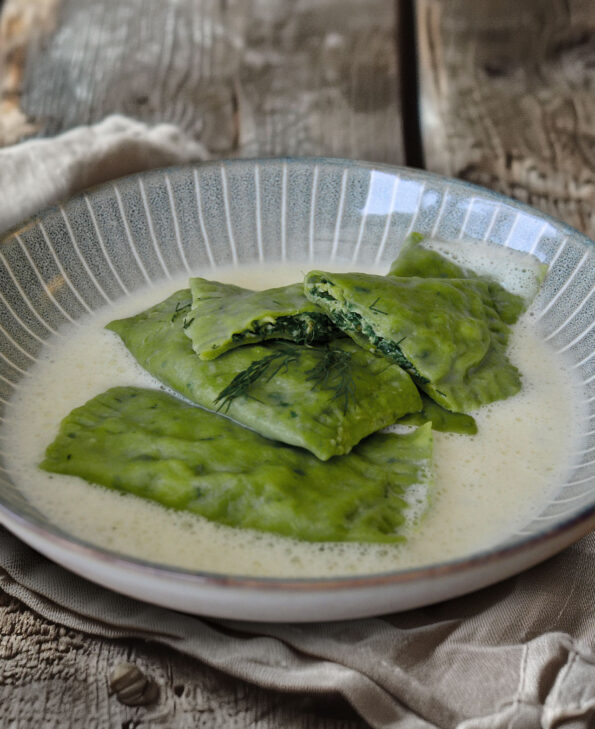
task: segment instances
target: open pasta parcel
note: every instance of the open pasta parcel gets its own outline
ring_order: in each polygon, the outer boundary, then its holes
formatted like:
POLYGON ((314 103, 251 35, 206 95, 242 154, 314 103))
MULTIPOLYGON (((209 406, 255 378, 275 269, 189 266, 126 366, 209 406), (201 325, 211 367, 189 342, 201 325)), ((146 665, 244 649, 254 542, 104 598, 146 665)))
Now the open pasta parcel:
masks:
POLYGON ((478 276, 451 263, 435 252, 416 247, 413 242, 393 265, 388 276, 359 273, 336 274, 322 271, 312 271, 305 278, 305 292, 308 298, 326 311, 337 326, 361 346, 403 367, 433 400, 448 410, 465 412, 517 393, 521 387, 520 374, 505 354, 511 326, 525 308, 526 301, 486 278, 478 276))
POLYGON ((262 291, 253 291, 233 285, 196 277, 189 280, 192 301, 184 316, 184 331, 192 342, 193 349, 201 359, 210 360, 229 350, 243 345, 275 339, 289 340, 299 344, 314 344, 328 341, 342 335, 324 311, 308 300, 304 294, 303 285, 299 283, 262 291))

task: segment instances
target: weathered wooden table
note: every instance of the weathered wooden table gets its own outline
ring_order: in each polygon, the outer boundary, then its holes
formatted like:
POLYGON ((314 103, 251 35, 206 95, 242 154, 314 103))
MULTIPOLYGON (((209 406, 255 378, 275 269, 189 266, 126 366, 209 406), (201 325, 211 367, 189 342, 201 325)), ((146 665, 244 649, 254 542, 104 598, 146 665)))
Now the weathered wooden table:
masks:
MULTIPOLYGON (((172 121, 201 141, 213 156, 328 155, 412 165, 479 183, 527 202, 595 237, 595 12, 592 0, 416 0, 198 0, 5 0, 0 2, 0 146, 34 135, 48 136, 117 111, 149 122, 172 121)), ((274 694, 234 680, 171 651, 141 643, 109 641, 76 633, 48 622, 0 592, 0 727, 75 727, 85 715, 87 727, 220 727, 354 729, 365 726, 347 705, 336 700, 274 694), (150 708, 128 708, 108 695, 106 679, 112 665, 132 659, 161 685, 161 700, 150 708)))

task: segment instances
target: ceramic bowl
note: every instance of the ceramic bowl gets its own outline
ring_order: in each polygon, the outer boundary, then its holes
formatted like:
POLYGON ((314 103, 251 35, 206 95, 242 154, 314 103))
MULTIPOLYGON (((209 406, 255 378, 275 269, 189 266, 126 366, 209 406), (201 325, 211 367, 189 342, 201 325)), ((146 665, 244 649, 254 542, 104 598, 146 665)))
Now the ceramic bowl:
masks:
POLYGON ((536 327, 541 335, 574 371, 586 407, 572 468, 557 494, 533 520, 494 548, 459 560, 409 570, 334 579, 257 578, 189 571, 148 563, 93 546, 62 531, 37 510, 14 485, 4 465, 0 471, 0 518, 6 527, 30 545, 63 566, 101 584, 140 599, 197 614, 253 620, 305 621, 350 618, 417 607, 477 589, 538 563, 586 534, 595 524, 595 272, 593 244, 572 228, 524 205, 475 186, 416 170, 331 159, 274 159, 225 161, 142 173, 88 191, 48 210, 3 237, 0 248, 0 408, 4 427, 10 427, 10 399, 43 349, 55 340, 55 332, 73 326, 72 322, 132 293, 186 272, 214 278, 213 270, 221 266, 268 265, 284 262, 388 265, 411 230, 448 240, 485 241, 531 253, 549 265, 549 273, 537 301, 536 327))

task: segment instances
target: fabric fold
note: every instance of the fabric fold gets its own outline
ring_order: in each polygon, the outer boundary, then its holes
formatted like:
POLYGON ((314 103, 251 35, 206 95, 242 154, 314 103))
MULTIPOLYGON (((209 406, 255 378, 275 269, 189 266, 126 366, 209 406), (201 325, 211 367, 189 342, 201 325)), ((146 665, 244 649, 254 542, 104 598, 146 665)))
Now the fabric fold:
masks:
POLYGON ((504 729, 514 725, 528 729, 557 728, 572 719, 580 729, 588 729, 595 704, 593 674, 595 670, 594 616, 580 620, 582 603, 568 606, 560 617, 560 629, 526 640, 562 605, 551 602, 540 616, 528 609, 538 592, 525 589, 551 576, 555 581, 566 569, 569 557, 579 568, 595 557, 595 535, 590 535, 563 554, 517 577, 478 593, 422 609, 378 618, 313 624, 274 624, 205 620, 150 605, 113 593, 66 571, 32 551, 7 532, 0 529, 0 549, 3 570, 0 587, 48 619, 80 631, 112 639, 138 638, 166 645, 240 679, 280 691, 341 694, 371 726, 386 729, 504 729), (532 613, 528 623, 513 620, 520 613, 532 613))
POLYGON ((208 153, 202 144, 190 138, 174 125, 161 124, 151 127, 141 122, 119 115, 111 115, 95 125, 78 127, 52 139, 35 139, 0 150, 0 234, 47 206, 91 186, 143 170, 208 159, 208 153))

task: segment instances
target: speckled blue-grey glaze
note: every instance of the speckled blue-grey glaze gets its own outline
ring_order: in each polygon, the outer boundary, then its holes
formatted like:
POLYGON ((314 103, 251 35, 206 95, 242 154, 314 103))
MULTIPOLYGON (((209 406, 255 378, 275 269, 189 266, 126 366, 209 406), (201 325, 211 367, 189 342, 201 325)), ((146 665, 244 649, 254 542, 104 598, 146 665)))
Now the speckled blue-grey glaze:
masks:
MULTIPOLYGON (((411 230, 442 238, 484 240, 532 253, 551 266, 538 300, 538 328, 555 352, 561 352, 578 376, 586 410, 582 438, 576 444, 576 464, 556 499, 520 533, 508 540, 507 547, 531 536, 557 531, 573 521, 590 519, 595 509, 595 272, 593 244, 571 228, 525 206, 478 187, 413 170, 339 160, 312 159, 228 161, 156 171, 130 177, 94 189, 41 213, 4 237, 0 249, 0 411, 4 427, 10 427, 10 398, 43 347, 60 347, 61 335, 84 315, 133 292, 182 273, 214 278, 213 270, 221 266, 292 261, 324 268, 336 261, 358 264, 390 263, 411 230)), ((6 471, 0 471, 0 504, 35 524, 57 532, 14 488, 6 471)))

